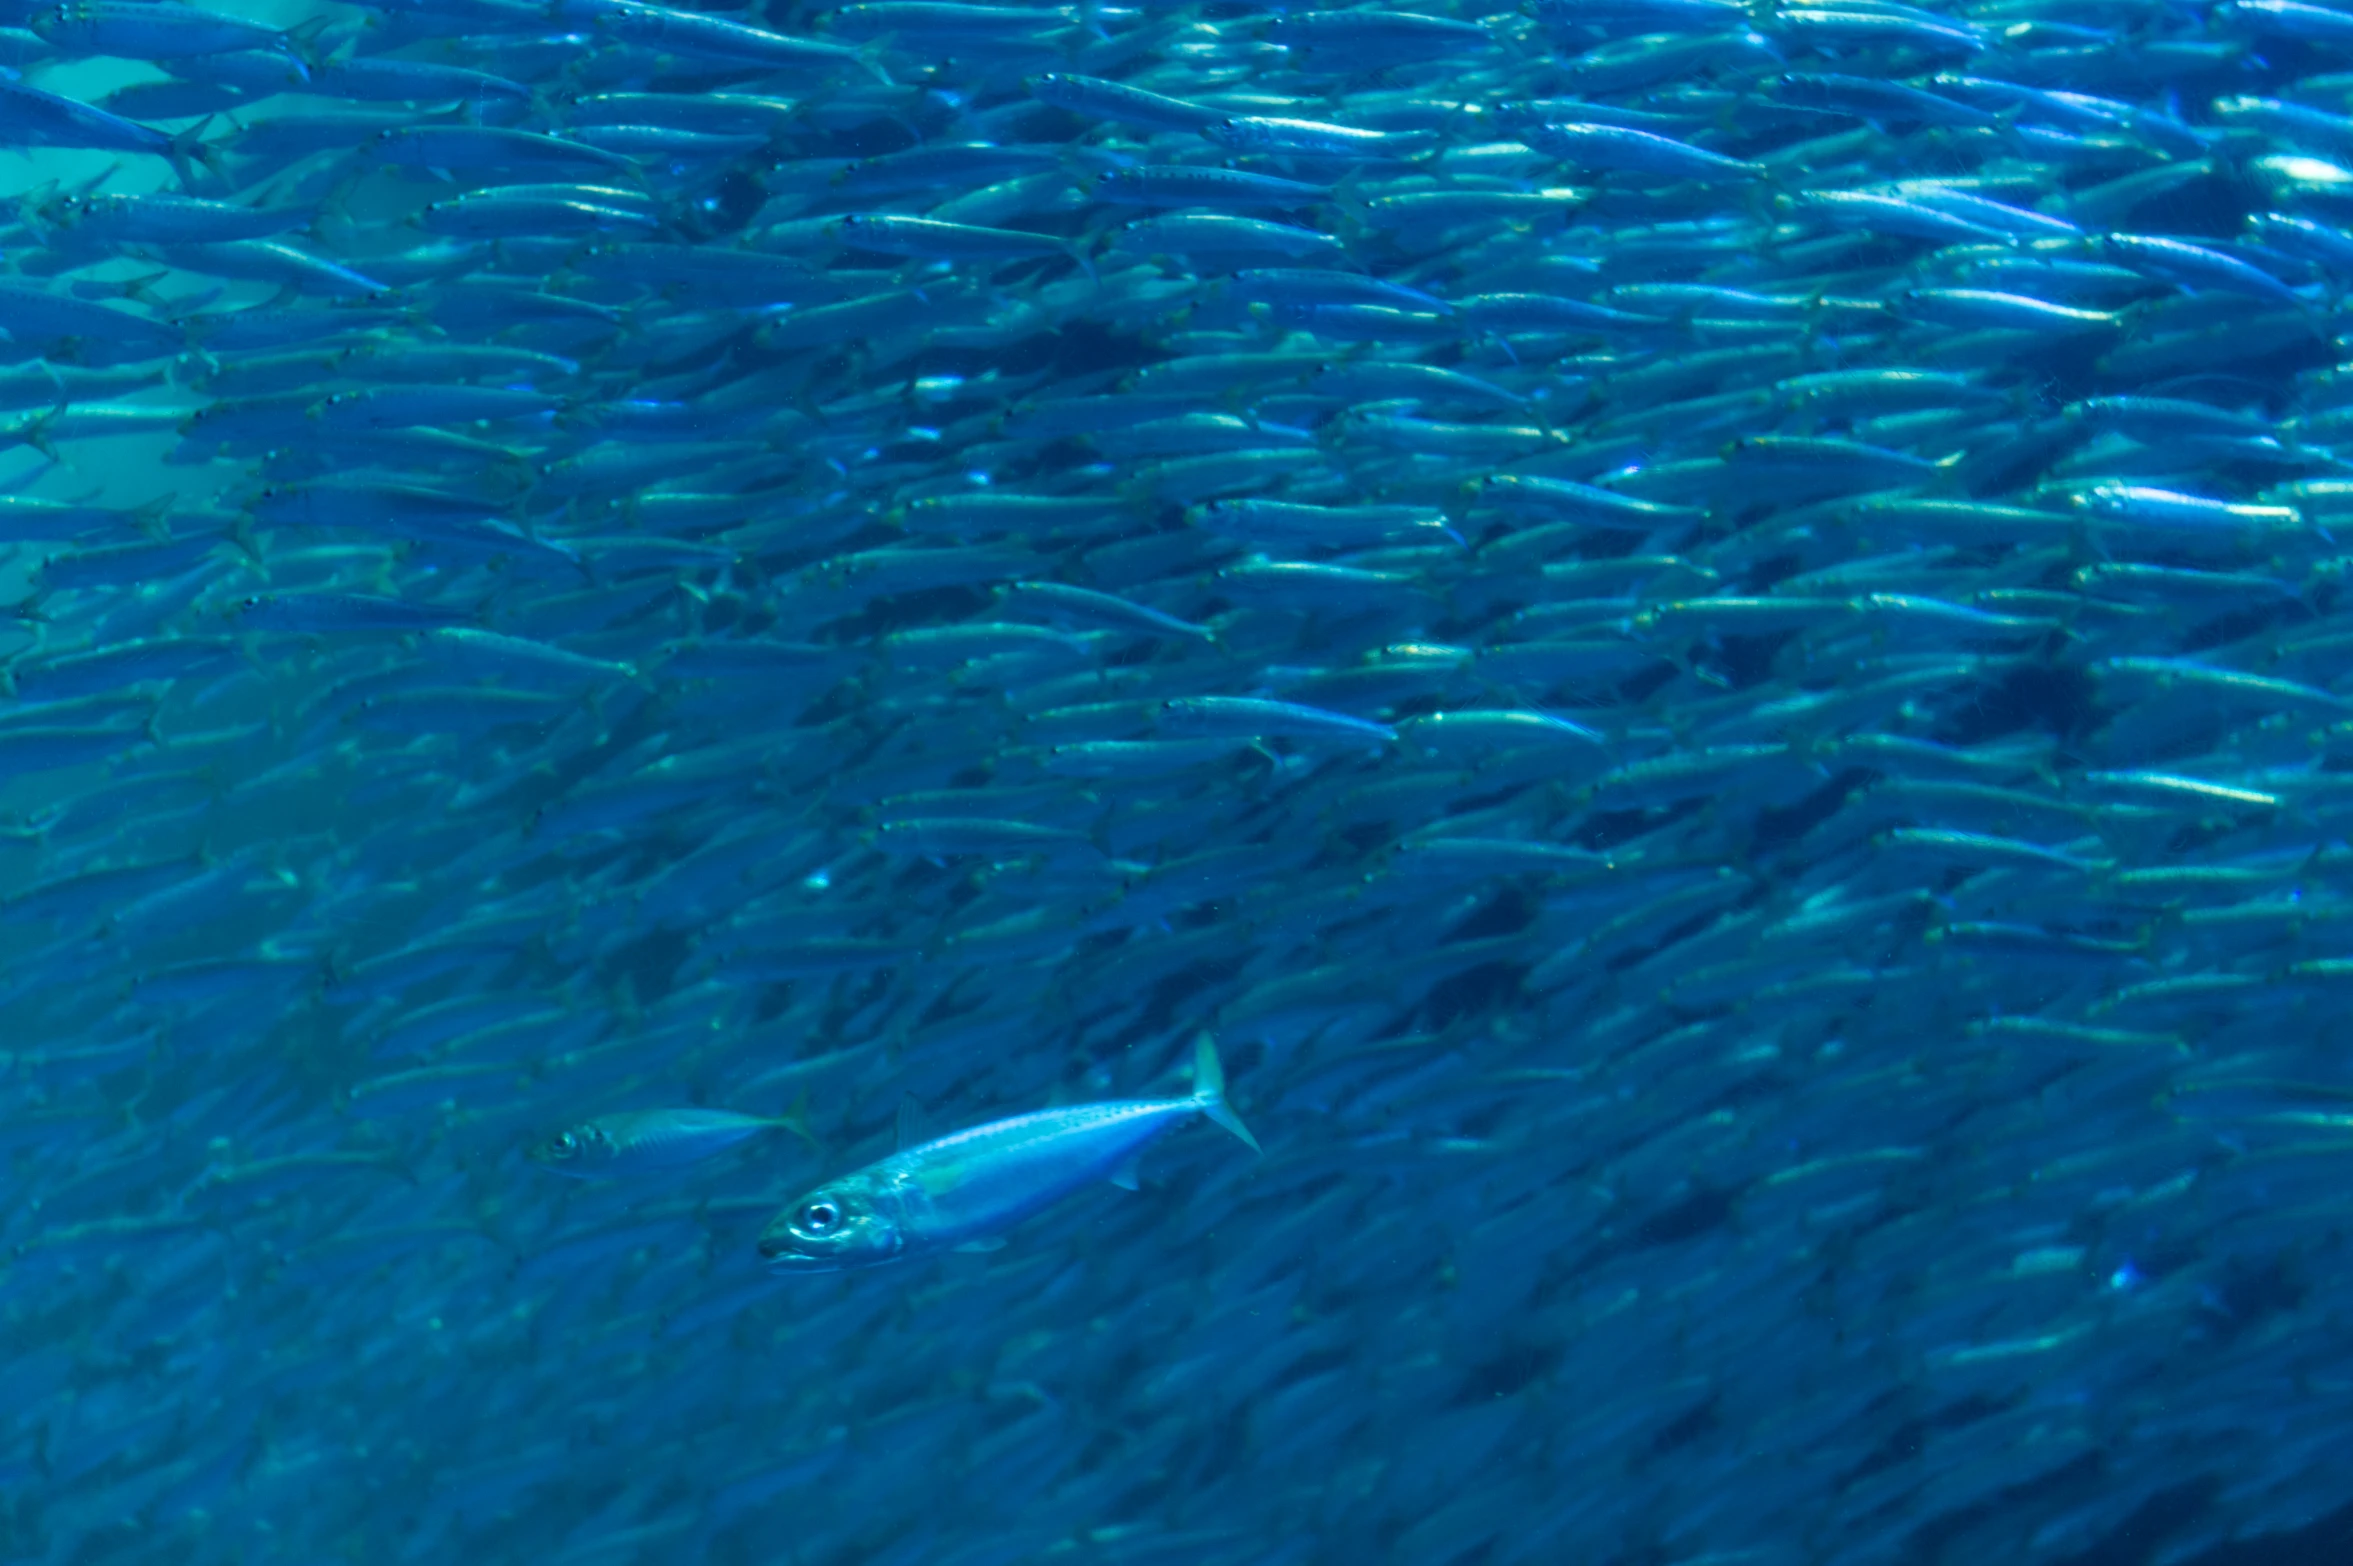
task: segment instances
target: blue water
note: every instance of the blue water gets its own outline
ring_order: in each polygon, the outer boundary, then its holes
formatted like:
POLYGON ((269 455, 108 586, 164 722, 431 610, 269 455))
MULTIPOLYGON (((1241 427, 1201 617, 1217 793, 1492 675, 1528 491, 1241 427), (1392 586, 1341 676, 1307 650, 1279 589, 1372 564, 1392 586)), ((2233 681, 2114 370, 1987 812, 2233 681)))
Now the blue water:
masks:
POLYGON ((708 16, 607 0, 186 8, 0 5, 0 188, 15 199, 0 287, 0 953, 0 1562, 954 1565, 997 1563, 2267 1566, 2352 1559, 2348 811, 2353 744, 2343 314, 2353 211, 2352 12, 2282 0, 1738 6, 1691 0, 1336 6, 787 5, 708 16), (759 1243, 837 1178, 939 1134, 1049 1107, 1192 1094, 1205 1037, 1264 1156, 1198 1122, 1151 1146, 1135 1192, 1092 1184, 976 1248, 851 1271, 771 1273, 759 1243), (578 1169, 549 1150, 653 1123, 690 1139, 578 1169))

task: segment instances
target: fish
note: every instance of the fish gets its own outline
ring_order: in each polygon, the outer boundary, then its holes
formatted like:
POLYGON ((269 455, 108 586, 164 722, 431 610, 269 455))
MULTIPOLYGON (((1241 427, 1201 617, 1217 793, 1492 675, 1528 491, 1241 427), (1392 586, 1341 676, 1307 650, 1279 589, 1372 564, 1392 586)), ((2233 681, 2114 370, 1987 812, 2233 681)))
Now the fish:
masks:
POLYGON ((1259 1143, 1227 1103, 1223 1071, 1213 1041, 1204 1033, 1194 1046, 1194 1092, 1179 1098, 1103 1101, 1018 1115, 901 1149, 891 1156, 811 1190, 782 1210, 761 1233, 757 1248, 771 1272, 794 1273, 857 1270, 954 1250, 994 1250, 1004 1245, 1004 1232, 1098 1180, 1133 1190, 1139 1182, 1136 1165, 1146 1147, 1196 1115, 1209 1120, 1259 1153, 1259 1143))
POLYGON ((589 1119, 550 1134, 529 1148, 531 1161, 553 1172, 583 1178, 628 1178, 697 1164, 772 1130, 785 1129, 809 1140, 805 1113, 767 1118, 712 1108, 669 1108, 615 1112, 589 1119))
POLYGON ((609 0, 251 7, 45 0, 0 15, 0 223, 0 1148, 0 1559, 317 1562, 378 1538, 464 1562, 867 1561, 1895 1562, 2291 1559, 2343 1531, 2345 996, 2352 987, 2353 520, 2353 103, 2344 18, 2299 0, 2179 7, 2134 0, 1553 0, 1290 6, 894 0, 751 10, 609 0), (981 1143, 1026 1109, 1065 1132, 953 1239, 1002 1252, 826 1276, 791 1227, 807 1202, 933 1143, 906 1105, 947 1105, 981 1143), (1173 1136, 1203 1109, 1141 1079, 1211 1035, 1266 1155, 1173 1136), (558 1178, 553 1135, 653 1124, 600 1178, 558 1178), (1167 1177, 1013 1221, 1023 1203, 1105 1182, 1156 1134, 1167 1177))
POLYGON ((100 107, 18 81, 0 82, 0 144, 28 147, 76 148, 155 155, 167 159, 187 184, 197 163, 212 166, 218 155, 199 138, 203 125, 175 134, 112 113, 100 107))

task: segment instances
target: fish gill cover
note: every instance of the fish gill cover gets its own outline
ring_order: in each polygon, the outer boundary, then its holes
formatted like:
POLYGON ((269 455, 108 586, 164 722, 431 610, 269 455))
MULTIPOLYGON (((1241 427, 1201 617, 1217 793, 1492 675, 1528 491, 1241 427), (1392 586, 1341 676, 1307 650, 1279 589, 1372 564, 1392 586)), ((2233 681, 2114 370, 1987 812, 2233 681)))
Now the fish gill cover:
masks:
POLYGON ((0 278, 0 598, 10 604, 0 766, 0 1558, 13 1563, 1318 1563, 2169 1563, 2349 1558, 2353 655, 2344 280, 2353 263, 2353 11, 2309 2, 1438 0, 1418 8, 882 0, 708 13, 618 0, 426 0, 230 13, 159 0, 0 5, 7 276, 0 278))

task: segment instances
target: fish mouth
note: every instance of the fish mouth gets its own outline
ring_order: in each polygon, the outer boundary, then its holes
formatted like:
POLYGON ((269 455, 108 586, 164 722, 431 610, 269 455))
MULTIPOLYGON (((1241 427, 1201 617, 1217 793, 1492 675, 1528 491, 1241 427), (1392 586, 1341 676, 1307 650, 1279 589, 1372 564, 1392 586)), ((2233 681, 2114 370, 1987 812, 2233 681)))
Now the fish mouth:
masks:
POLYGON ((793 1248, 793 1241, 788 1236, 763 1236, 756 1247, 770 1272, 792 1272, 833 1270, 833 1263, 823 1258, 809 1255, 793 1248))
POLYGON ((762 1250, 766 1268, 770 1273, 797 1273, 839 1270, 834 1264, 826 1259, 789 1251, 772 1253, 762 1250))

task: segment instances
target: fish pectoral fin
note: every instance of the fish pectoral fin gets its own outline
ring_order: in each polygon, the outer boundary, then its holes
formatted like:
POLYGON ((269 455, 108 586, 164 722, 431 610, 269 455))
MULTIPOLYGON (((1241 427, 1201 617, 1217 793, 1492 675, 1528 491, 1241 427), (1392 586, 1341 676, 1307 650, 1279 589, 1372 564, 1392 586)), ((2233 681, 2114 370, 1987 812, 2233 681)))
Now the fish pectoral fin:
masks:
POLYGON ((1132 1192, 1140 1190, 1140 1155, 1126 1159, 1108 1175, 1110 1183, 1121 1189, 1132 1192))
POLYGON ((1003 1237, 989 1237, 972 1240, 958 1245, 952 1249, 960 1253, 990 1253, 1004 1248, 1008 1242, 1003 1237))

